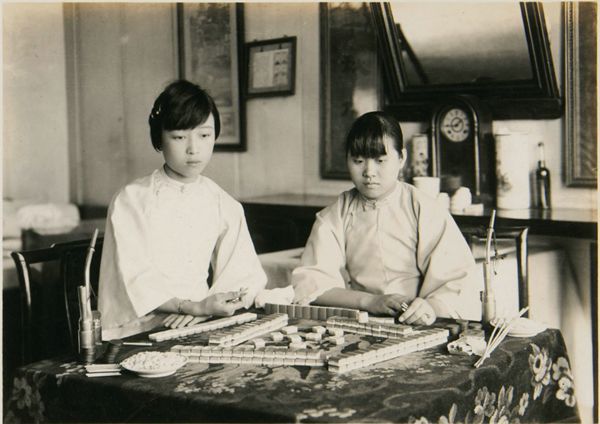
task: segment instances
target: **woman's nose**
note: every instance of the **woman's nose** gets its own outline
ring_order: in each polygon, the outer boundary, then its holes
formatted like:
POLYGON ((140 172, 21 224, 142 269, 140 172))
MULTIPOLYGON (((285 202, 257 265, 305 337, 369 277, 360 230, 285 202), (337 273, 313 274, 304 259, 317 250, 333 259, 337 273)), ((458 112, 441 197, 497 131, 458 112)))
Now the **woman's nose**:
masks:
POLYGON ((187 148, 186 152, 189 154, 194 154, 198 153, 199 149, 199 141, 193 138, 191 138, 188 142, 187 148))
POLYGON ((373 160, 367 160, 366 159, 365 164, 363 171, 363 176, 374 176, 375 172, 375 165, 373 160))

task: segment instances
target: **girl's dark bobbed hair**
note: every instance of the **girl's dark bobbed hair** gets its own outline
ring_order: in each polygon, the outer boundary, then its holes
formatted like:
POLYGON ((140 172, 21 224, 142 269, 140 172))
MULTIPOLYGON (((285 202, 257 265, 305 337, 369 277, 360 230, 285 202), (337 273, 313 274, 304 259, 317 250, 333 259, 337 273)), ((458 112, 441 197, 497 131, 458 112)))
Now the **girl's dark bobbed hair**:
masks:
POLYGON ((355 157, 375 158, 386 154, 385 145, 383 142, 385 136, 391 138, 395 149, 401 156, 404 147, 403 142, 403 134, 398 120, 389 113, 381 111, 372 111, 364 114, 355 120, 347 135, 346 142, 346 154, 355 157))
POLYGON ((186 80, 177 80, 168 85, 155 101, 148 119, 152 144, 156 151, 162 150, 162 130, 170 131, 174 130, 191 129, 205 122, 212 113, 215 123, 215 139, 220 135, 220 115, 213 99, 207 92, 197 85, 186 80))

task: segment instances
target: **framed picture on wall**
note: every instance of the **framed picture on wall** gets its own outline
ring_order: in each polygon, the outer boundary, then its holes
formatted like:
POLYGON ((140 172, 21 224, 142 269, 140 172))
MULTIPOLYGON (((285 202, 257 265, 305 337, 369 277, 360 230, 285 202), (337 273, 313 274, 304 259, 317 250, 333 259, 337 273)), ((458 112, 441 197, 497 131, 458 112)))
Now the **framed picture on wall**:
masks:
POLYGON ((597 2, 566 2, 563 7, 565 23, 565 144, 565 176, 567 186, 574 187, 597 187, 597 28, 597 2))
POLYGON ((245 103, 241 95, 240 79, 243 63, 244 29, 243 4, 237 3, 177 3, 177 9, 179 64, 179 77, 192 81, 208 91, 215 101, 219 111, 221 122, 221 133, 215 144, 215 151, 246 151, 245 126, 245 103))
POLYGON ((246 97, 257 97, 287 95, 293 95, 295 88, 296 37, 285 37, 276 39, 255 41, 246 44, 247 70, 247 77, 246 84, 247 90, 246 97))
POLYGON ((379 109, 381 104, 381 76, 377 52, 377 41, 371 20, 370 11, 368 3, 320 3, 320 23, 321 45, 320 62, 321 82, 321 144, 320 167, 322 179, 350 179, 346 164, 345 147, 345 137, 355 119, 367 112, 379 109))

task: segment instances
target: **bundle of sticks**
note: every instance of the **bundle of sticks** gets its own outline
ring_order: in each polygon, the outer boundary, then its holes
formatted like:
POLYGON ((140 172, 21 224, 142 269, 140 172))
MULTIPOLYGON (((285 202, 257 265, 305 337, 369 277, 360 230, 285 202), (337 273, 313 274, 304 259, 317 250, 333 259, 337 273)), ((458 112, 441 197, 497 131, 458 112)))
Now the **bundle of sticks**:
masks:
POLYGON ((504 339, 518 319, 526 313, 529 307, 525 307, 520 310, 518 315, 510 319, 502 318, 496 319, 495 325, 485 350, 483 354, 480 358, 474 365, 477 368, 482 365, 484 361, 485 361, 504 339))

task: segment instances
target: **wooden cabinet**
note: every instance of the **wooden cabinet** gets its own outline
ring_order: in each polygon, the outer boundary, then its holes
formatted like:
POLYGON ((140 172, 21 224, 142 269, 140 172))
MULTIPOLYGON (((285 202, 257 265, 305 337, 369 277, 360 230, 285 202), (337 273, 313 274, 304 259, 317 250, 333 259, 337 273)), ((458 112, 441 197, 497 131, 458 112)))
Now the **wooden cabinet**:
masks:
POLYGON ((288 195, 266 196, 246 199, 241 201, 244 209, 250 233, 258 254, 275 251, 305 246, 317 212, 335 201, 336 197, 330 196, 316 196, 294 195, 288 195))
MULTIPOLYGON (((304 246, 310 233, 316 212, 335 202, 337 196, 327 196, 283 194, 241 199, 245 211, 249 229, 258 253, 268 252, 304 246)), ((526 210, 501 210, 497 211, 496 228, 504 226, 528 226, 530 235, 566 237, 595 240, 597 235, 596 211, 576 209, 555 209, 548 211, 530 209, 526 210)), ((481 214, 476 215, 456 214, 452 215, 460 227, 488 226, 491 210, 486 210, 481 214)))

